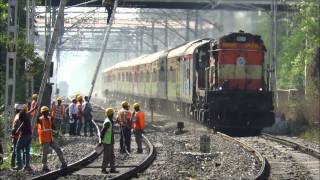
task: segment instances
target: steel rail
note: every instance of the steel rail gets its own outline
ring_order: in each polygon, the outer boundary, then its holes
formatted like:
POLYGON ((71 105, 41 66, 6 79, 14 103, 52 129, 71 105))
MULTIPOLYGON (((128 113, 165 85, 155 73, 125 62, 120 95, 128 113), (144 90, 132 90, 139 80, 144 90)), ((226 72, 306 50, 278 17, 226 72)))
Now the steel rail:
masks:
POLYGON ((310 148, 300 144, 287 140, 283 139, 267 133, 261 133, 261 136, 262 138, 277 142, 281 144, 283 144, 292 147, 294 149, 309 155, 314 157, 318 159, 320 159, 320 152, 312 148, 310 148))
POLYGON ((253 178, 259 180, 266 179, 267 179, 269 175, 270 169, 269 163, 268 162, 261 154, 261 153, 254 148, 232 137, 220 132, 217 132, 217 134, 221 136, 223 138, 229 141, 233 141, 239 144, 245 149, 249 152, 254 154, 257 157, 261 164, 258 174, 253 178))
MULTIPOLYGON (((94 160, 98 158, 98 156, 102 153, 97 153, 96 150, 95 150, 90 153, 90 154, 83 158, 69 165, 65 168, 56 170, 31 178, 33 180, 37 180, 44 179, 48 180, 52 179, 56 179, 59 177, 64 176, 82 168, 94 161, 94 160)), ((92 121, 94 124, 98 132, 97 135, 100 140, 99 134, 100 131, 98 125, 93 121, 92 121)), ((98 146, 97 144, 96 148, 98 146)))
MULTIPOLYGON (((129 179, 133 177, 136 177, 138 173, 142 172, 150 166, 155 159, 156 157, 156 149, 154 146, 144 134, 142 134, 143 139, 143 143, 145 144, 149 151, 149 153, 147 157, 140 163, 136 166, 129 170, 123 173, 111 178, 113 180, 118 180, 129 179)), ((96 122, 103 123, 103 120, 95 120, 96 122)), ((103 107, 96 104, 94 105, 98 106, 100 109, 104 109, 103 107)))
MULTIPOLYGON (((102 155, 102 152, 99 153, 95 150, 90 153, 90 154, 76 162, 69 165, 64 169, 60 169, 48 172, 48 173, 33 177, 32 180, 36 180, 45 179, 47 180, 56 179, 59 177, 64 176, 81 169, 84 168, 98 158, 101 153, 102 155)), ((154 146, 149 140, 146 136, 142 135, 143 139, 143 143, 145 144, 148 149, 149 153, 148 155, 142 162, 135 166, 131 166, 133 168, 123 173, 111 178, 116 180, 119 179, 127 179, 138 176, 136 175, 149 167, 155 159, 156 157, 156 150, 154 146)), ((97 123, 103 123, 103 120, 94 120, 93 122, 97 130, 97 135, 99 139, 100 134, 100 130, 97 123)), ((99 106, 98 107, 103 110, 103 107, 99 106)))

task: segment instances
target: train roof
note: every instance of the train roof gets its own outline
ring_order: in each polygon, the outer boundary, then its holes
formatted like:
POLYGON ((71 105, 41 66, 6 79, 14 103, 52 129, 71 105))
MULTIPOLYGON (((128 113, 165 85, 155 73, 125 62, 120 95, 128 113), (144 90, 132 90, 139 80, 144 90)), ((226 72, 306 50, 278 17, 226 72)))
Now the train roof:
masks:
POLYGON ((125 61, 120 62, 114 65, 103 70, 102 72, 107 72, 113 69, 117 69, 125 67, 130 67, 142 64, 146 64, 151 63, 159 59, 160 57, 165 51, 161 51, 152 54, 142 55, 136 58, 125 61))
POLYGON ((193 41, 190 42, 173 49, 168 53, 168 58, 184 56, 183 55, 193 54, 194 50, 198 47, 206 43, 211 42, 209 41, 213 39, 201 39, 193 41))

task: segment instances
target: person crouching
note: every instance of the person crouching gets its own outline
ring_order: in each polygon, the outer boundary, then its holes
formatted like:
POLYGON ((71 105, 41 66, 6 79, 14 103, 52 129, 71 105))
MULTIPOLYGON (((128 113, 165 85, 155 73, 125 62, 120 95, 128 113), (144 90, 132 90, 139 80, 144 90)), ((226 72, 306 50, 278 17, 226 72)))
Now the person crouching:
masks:
POLYGON ((66 168, 67 164, 63 156, 63 154, 59 146, 53 141, 52 132, 52 120, 50 116, 49 115, 49 108, 46 106, 42 106, 41 109, 41 116, 38 120, 37 123, 38 131, 39 141, 42 146, 43 150, 42 162, 43 166, 42 165, 42 170, 46 172, 50 171, 47 165, 47 158, 49 151, 49 147, 53 148, 54 150, 57 154, 62 164, 61 168, 66 168))
POLYGON ((106 118, 103 124, 103 128, 101 132, 100 139, 101 137, 101 142, 103 145, 104 150, 103 153, 102 171, 102 173, 106 174, 109 172, 107 171, 106 170, 107 166, 110 162, 110 173, 116 173, 119 171, 116 171, 115 166, 114 144, 113 122, 113 117, 114 113, 112 108, 107 108, 105 112, 106 116, 106 118))

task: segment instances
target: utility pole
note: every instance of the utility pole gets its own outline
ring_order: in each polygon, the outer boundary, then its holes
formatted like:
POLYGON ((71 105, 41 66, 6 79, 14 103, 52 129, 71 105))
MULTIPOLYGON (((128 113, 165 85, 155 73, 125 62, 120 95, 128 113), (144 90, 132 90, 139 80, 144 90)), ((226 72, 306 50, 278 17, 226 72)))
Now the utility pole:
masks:
POLYGON ((195 25, 194 38, 197 39, 198 37, 199 31, 198 33, 199 25, 199 12, 197 9, 195 12, 195 25))
MULTIPOLYGON (((272 12, 272 23, 271 42, 271 63, 271 89, 274 93, 276 90, 276 70, 277 52, 277 0, 272 0, 271 8, 272 12)), ((276 98, 274 98, 274 103, 275 101, 276 106, 278 106, 278 102, 276 98)))
MULTIPOLYGON (((15 91, 16 71, 16 64, 17 46, 16 42, 17 38, 17 21, 18 1, 16 0, 9 0, 8 3, 8 27, 7 34, 9 39, 8 48, 7 46, 6 67, 6 74, 5 95, 5 116, 4 131, 6 132, 8 128, 9 120, 13 118, 14 114, 15 91)), ((4 143, 5 151, 6 147, 7 133, 3 133, 5 134, 4 143)))
POLYGON ((168 49, 168 20, 166 16, 165 21, 165 48, 168 49))
MULTIPOLYGON (((26 32, 27 30, 26 39, 26 43, 31 45, 34 46, 34 19, 35 13, 34 15, 35 9, 35 1, 33 0, 27 0, 26 3, 26 32)), ((30 97, 33 92, 33 77, 31 74, 27 74, 26 87, 26 96, 29 97, 30 97)), ((30 62, 30 60, 26 60, 25 65, 26 63, 26 68, 30 62)))
POLYGON ((190 12, 188 9, 187 11, 186 15, 187 13, 186 20, 186 35, 185 42, 189 42, 190 40, 190 12))
POLYGON ((48 48, 45 60, 44 70, 44 74, 42 80, 40 88, 37 102, 38 106, 32 123, 34 128, 35 126, 36 118, 38 117, 41 106, 42 100, 43 100, 43 96, 45 89, 45 85, 46 87, 49 78, 49 74, 50 68, 51 63, 55 47, 57 43, 58 37, 58 31, 60 24, 58 23, 64 13, 64 9, 66 4, 66 0, 61 0, 60 2, 59 9, 56 21, 54 26, 54 30, 50 41, 49 48, 48 48))

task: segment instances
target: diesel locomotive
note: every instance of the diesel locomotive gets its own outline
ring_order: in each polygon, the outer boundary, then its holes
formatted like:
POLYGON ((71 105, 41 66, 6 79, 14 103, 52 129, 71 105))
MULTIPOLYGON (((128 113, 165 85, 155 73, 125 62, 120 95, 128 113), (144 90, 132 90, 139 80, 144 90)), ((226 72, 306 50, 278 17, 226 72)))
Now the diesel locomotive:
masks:
POLYGON ((156 110, 165 112, 172 111, 176 111, 187 116, 191 116, 195 119, 215 128, 223 130, 239 129, 259 131, 265 127, 270 126, 274 123, 273 100, 273 94, 269 89, 267 85, 268 81, 265 65, 264 56, 266 49, 260 36, 241 31, 239 32, 231 33, 218 39, 202 39, 189 42, 169 50, 147 55, 143 55, 137 58, 121 62, 103 70, 103 91, 108 92, 108 97, 120 98, 126 98, 142 102, 152 100, 156 110))

